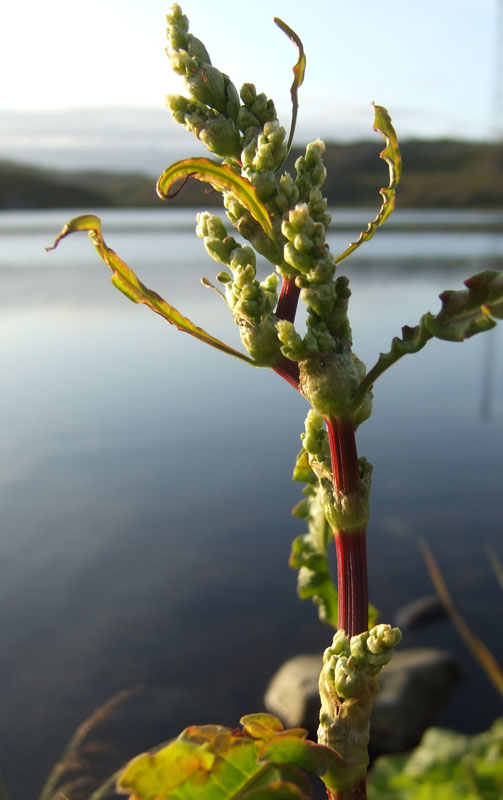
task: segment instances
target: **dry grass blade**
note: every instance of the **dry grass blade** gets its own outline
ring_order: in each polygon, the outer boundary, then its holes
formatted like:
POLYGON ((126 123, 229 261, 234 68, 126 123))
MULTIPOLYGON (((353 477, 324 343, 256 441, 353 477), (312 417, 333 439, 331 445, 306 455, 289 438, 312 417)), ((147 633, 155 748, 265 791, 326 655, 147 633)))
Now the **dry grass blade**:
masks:
POLYGON ((491 565, 498 581, 499 586, 503 591, 503 563, 502 559, 498 556, 492 547, 488 545, 486 549, 487 554, 491 565))
MULTIPOLYGON (((118 706, 139 692, 142 687, 136 687, 120 691, 97 709, 79 725, 70 740, 60 760, 53 768, 39 796, 39 800, 55 800, 58 796, 58 785, 62 777, 77 768, 79 763, 78 754, 79 748, 92 730, 107 719, 118 706)), ((97 794, 97 798, 106 796, 97 794)))
POLYGON ((114 791, 116 782, 122 770, 122 768, 112 775, 99 787, 88 797, 88 800, 103 800, 109 796, 112 792, 115 793, 114 791))
POLYGON ((1 774, 0 775, 0 800, 11 800, 1 774))
POLYGON ((500 695, 503 695, 503 671, 492 654, 483 642, 474 635, 456 608, 444 581, 435 558, 429 546, 424 540, 420 540, 419 545, 433 584, 446 611, 473 656, 478 662, 500 695))

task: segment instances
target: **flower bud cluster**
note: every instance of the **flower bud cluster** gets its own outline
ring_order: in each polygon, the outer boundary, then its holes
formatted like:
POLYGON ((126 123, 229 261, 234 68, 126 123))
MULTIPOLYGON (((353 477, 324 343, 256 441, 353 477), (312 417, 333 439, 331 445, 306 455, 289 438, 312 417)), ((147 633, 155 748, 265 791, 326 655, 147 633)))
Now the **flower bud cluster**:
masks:
MULTIPOLYGON (((196 234, 203 239, 208 253, 218 262, 223 264, 231 269, 232 277, 226 272, 219 273, 217 279, 225 285, 227 302, 237 320, 245 320, 249 323, 258 323, 273 310, 277 302, 277 290, 278 278, 275 272, 260 283, 256 280, 256 258, 253 249, 247 245, 240 246, 234 238, 229 236, 221 219, 215 215, 205 212, 198 215, 196 234)), ((279 350, 279 343, 276 349, 279 350)))
MULTIPOLYGON (((240 234, 252 244, 256 251, 262 255, 273 264, 278 265, 282 264, 283 260, 282 249, 281 245, 269 238, 260 225, 252 216, 249 211, 241 205, 231 192, 224 192, 223 197, 227 215, 230 221, 240 234)), ((273 220, 273 227, 275 227, 275 220, 273 220)))
POLYGON ((347 308, 350 295, 349 282, 345 276, 341 276, 334 281, 319 284, 314 283, 302 290, 301 297, 307 307, 308 313, 306 322, 307 330, 304 341, 306 351, 349 353, 351 348, 352 334, 347 315, 347 308))
POLYGON ((348 304, 351 293, 349 286, 349 281, 346 276, 340 276, 335 281, 324 284, 311 286, 303 289, 300 296, 309 309, 308 326, 315 336, 318 320, 327 320, 330 327, 330 332, 336 341, 351 344, 352 338, 351 329, 348 321, 347 312, 348 304))
POLYGON ((398 628, 393 628, 389 625, 382 624, 374 627, 370 630, 350 638, 342 631, 337 631, 331 647, 325 650, 319 684, 321 701, 320 724, 318 731, 318 742, 336 749, 344 758, 361 762, 363 770, 368 762, 367 746, 369 737, 370 717, 378 685, 377 676, 381 669, 391 659, 393 651, 401 640, 401 634, 398 628))
POLYGON ((267 203, 278 194, 276 171, 283 162, 287 154, 285 139, 286 134, 284 129, 277 120, 266 122, 263 129, 248 129, 248 131, 258 131, 249 137, 247 132, 245 136, 245 145, 241 153, 242 167, 242 173, 255 187, 260 200, 267 203))
POLYGON ((325 430, 323 417, 317 413, 314 409, 310 409, 305 421, 305 432, 301 435, 301 439, 304 450, 311 455, 319 455, 322 451, 326 449, 327 443, 327 435, 325 430))
POLYGON ((301 434, 301 438, 303 449, 307 455, 309 467, 317 478, 319 482, 319 498, 323 512, 326 518, 325 510, 324 493, 327 492, 333 495, 333 486, 331 472, 331 459, 327 432, 324 427, 324 419, 312 409, 310 409, 305 421, 305 432, 301 434))
POLYGON ((350 641, 350 660, 357 664, 366 666, 369 670, 377 672, 390 660, 394 649, 400 642, 402 637, 399 628, 393 628, 387 624, 378 624, 368 631, 352 637, 350 641))
POLYGON ((167 17, 167 34, 168 44, 166 51, 171 62, 173 70, 182 76, 192 104, 185 98, 187 106, 183 107, 182 97, 168 98, 168 104, 176 121, 180 122, 199 137, 210 150, 223 157, 238 159, 241 148, 241 141, 237 123, 240 102, 236 88, 227 75, 221 72, 211 64, 209 55, 203 43, 188 31, 189 24, 179 5, 174 4, 167 17))
POLYGON ((285 139, 285 130, 276 119, 265 123, 261 131, 253 136, 243 149, 242 154, 242 164, 244 169, 251 172, 268 171, 275 173, 278 168, 283 162, 287 154, 285 139))
POLYGON ((283 250, 284 263, 289 267, 288 274, 296 276, 296 284, 300 287, 309 286, 313 283, 319 284, 328 282, 332 278, 335 271, 335 265, 325 244, 325 230, 323 224, 315 221, 310 214, 307 203, 299 203, 288 214, 288 218, 283 220, 281 227, 281 231, 286 240, 283 250))
POLYGON ((279 186, 278 191, 274 199, 274 208, 282 215, 297 204, 299 199, 299 195, 297 187, 294 180, 289 172, 284 172, 279 179, 279 186))
POLYGON ((241 89, 240 96, 243 104, 239 110, 238 115, 238 125, 243 134, 249 135, 249 129, 261 129, 267 122, 271 122, 277 119, 277 115, 274 103, 271 99, 267 99, 264 93, 257 94, 255 85, 251 83, 244 83, 241 89))
POLYGON ((277 324, 278 337, 281 343, 281 351, 284 356, 290 360, 294 361, 298 361, 305 356, 306 350, 303 339, 296 331, 294 325, 290 321, 284 320, 280 320, 277 324))
POLYGON ((324 656, 324 667, 326 680, 332 683, 333 690, 338 697, 346 699, 361 696, 365 693, 366 685, 390 660, 394 649, 401 641, 401 631, 397 628, 393 628, 387 624, 380 624, 375 626, 370 630, 349 638, 339 630, 335 635, 333 645, 326 650, 324 656))
POLYGON ((166 103, 175 121, 183 126, 201 140, 208 150, 224 158, 232 157, 237 160, 240 156, 241 146, 240 136, 234 123, 223 115, 210 109, 195 101, 191 101, 180 95, 169 95, 166 99, 166 103))
POLYGON ((322 157, 325 151, 325 143, 319 139, 307 145, 305 155, 298 158, 295 164, 297 173, 296 184, 299 195, 299 201, 307 203, 310 213, 315 221, 322 223, 326 228, 330 223, 330 215, 326 213, 326 201, 321 194, 321 188, 326 178, 326 169, 323 163, 322 157))

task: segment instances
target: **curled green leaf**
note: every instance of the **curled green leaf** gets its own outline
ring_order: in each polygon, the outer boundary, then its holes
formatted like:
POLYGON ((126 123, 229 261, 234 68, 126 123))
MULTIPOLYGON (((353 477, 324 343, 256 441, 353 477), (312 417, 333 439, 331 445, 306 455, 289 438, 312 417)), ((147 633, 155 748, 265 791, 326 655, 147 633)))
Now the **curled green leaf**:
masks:
POLYGON ((206 158, 189 158, 174 163, 161 175, 157 183, 157 193, 163 199, 173 198, 172 189, 173 185, 181 180, 185 181, 190 177, 209 184, 219 191, 228 192, 233 195, 240 205, 244 207, 259 224, 270 239, 274 239, 273 227, 266 206, 259 200, 256 188, 245 178, 236 173, 230 165, 218 163, 206 158))
POLYGON ((47 251, 55 249, 61 240, 72 233, 80 231, 87 231, 92 242, 102 259, 112 271, 112 283, 133 302, 146 305, 153 311, 175 326, 179 330, 187 333, 194 337, 219 350, 253 365, 252 359, 221 341, 196 325, 156 293, 144 285, 124 261, 111 249, 107 246, 102 236, 100 218, 94 215, 81 215, 68 222, 56 238, 52 247, 46 248, 47 251))
POLYGON ((290 130, 287 146, 287 156, 291 148, 295 130, 299 104, 298 101, 298 89, 302 84, 304 80, 306 65, 306 58, 302 41, 298 35, 284 22, 279 18, 275 16, 274 22, 288 37, 297 47, 299 55, 298 59, 292 70, 294 74, 294 79, 290 89, 292 105, 292 114, 290 130))
POLYGON ((497 320, 503 320, 503 271, 485 270, 471 277, 464 282, 467 289, 458 291, 446 290, 440 296, 442 308, 436 316, 428 312, 422 316, 418 325, 414 327, 404 326, 402 330, 402 337, 393 337, 390 352, 381 353, 378 360, 359 385, 355 398, 355 408, 364 398, 366 393, 381 374, 404 355, 418 352, 432 338, 458 342, 495 327, 497 320))
POLYGON ((390 117, 386 109, 373 103, 374 113, 375 115, 373 129, 381 134, 386 142, 386 146, 379 155, 388 164, 389 172, 389 184, 387 188, 381 188, 380 193, 383 199, 381 207, 375 219, 368 223, 367 229, 361 233, 358 239, 349 245, 347 249, 335 259, 336 264, 340 263, 358 248, 361 244, 370 240, 373 236, 377 228, 385 222, 395 208, 395 198, 396 188, 401 177, 402 161, 397 139, 390 117))
POLYGON ((293 510, 293 514, 306 520, 309 532, 294 539, 290 557, 290 566, 298 571, 297 592, 301 599, 312 599, 317 607, 320 619, 337 629, 338 605, 338 595, 331 576, 328 558, 328 550, 333 538, 332 530, 326 520, 320 496, 320 490, 308 485, 304 491, 306 498, 293 510))

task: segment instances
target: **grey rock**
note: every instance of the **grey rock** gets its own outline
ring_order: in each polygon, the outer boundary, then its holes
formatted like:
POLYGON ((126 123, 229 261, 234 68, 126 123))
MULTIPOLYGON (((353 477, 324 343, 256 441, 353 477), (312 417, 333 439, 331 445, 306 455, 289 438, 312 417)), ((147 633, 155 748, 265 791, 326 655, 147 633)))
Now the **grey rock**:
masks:
POLYGON ((424 731, 433 724, 441 710, 446 704, 452 690, 461 677, 460 669, 453 655, 447 651, 427 647, 406 649, 394 654, 393 658, 381 674, 380 689, 375 701, 371 724, 371 738, 370 751, 372 756, 388 753, 403 752, 418 744, 424 731))
MULTIPOLYGON (((385 753, 403 752, 416 745, 427 727, 431 725, 448 700, 450 692, 461 676, 455 658, 447 651, 431 648, 412 648, 397 652, 380 676, 380 689, 375 702, 371 725, 371 740, 369 748, 372 757, 385 753)), ((322 662, 322 655, 297 655, 284 663, 278 670, 267 687, 264 699, 267 710, 281 718, 286 727, 305 727, 309 732, 312 739, 316 737, 320 704, 318 692, 318 680, 322 662)))
POLYGON ((437 595, 432 594, 418 598, 400 608, 395 617, 394 625, 398 626, 403 631, 416 629, 433 622, 447 618, 447 614, 442 604, 437 595))
POLYGON ((320 707, 320 702, 318 690, 318 682, 322 664, 322 654, 314 655, 298 655, 287 660, 277 671, 268 685, 264 698, 265 705, 269 712, 278 716, 288 728, 301 727, 308 728, 312 739, 318 726, 320 707))

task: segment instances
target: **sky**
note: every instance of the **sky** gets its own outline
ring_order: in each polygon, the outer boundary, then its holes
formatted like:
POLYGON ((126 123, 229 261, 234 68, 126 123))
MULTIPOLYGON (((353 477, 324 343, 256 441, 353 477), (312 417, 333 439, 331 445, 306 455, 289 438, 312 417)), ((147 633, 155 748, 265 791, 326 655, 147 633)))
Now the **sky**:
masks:
MULTIPOLYGON (((238 88, 248 80, 275 100, 281 121, 287 128, 290 116, 289 89, 297 50, 272 21, 278 15, 301 35, 307 56, 306 78, 301 90, 297 141, 303 143, 318 136, 330 141, 360 139, 373 135, 371 101, 387 106, 400 137, 494 139, 502 133, 502 70, 501 39, 503 0, 389 0, 385 4, 371 0, 272 0, 253 0, 252 4, 233 0, 188 0, 181 4, 190 21, 192 32, 204 41, 215 65, 230 76, 238 88)), ((0 66, 3 77, 0 93, 0 157, 63 167, 89 165, 154 171, 164 168, 166 159, 199 153, 198 143, 176 126, 164 106, 165 94, 184 92, 180 78, 172 73, 164 49, 167 0, 86 0, 84 5, 63 0, 21 0, 4 11, 0 43, 0 66)))

